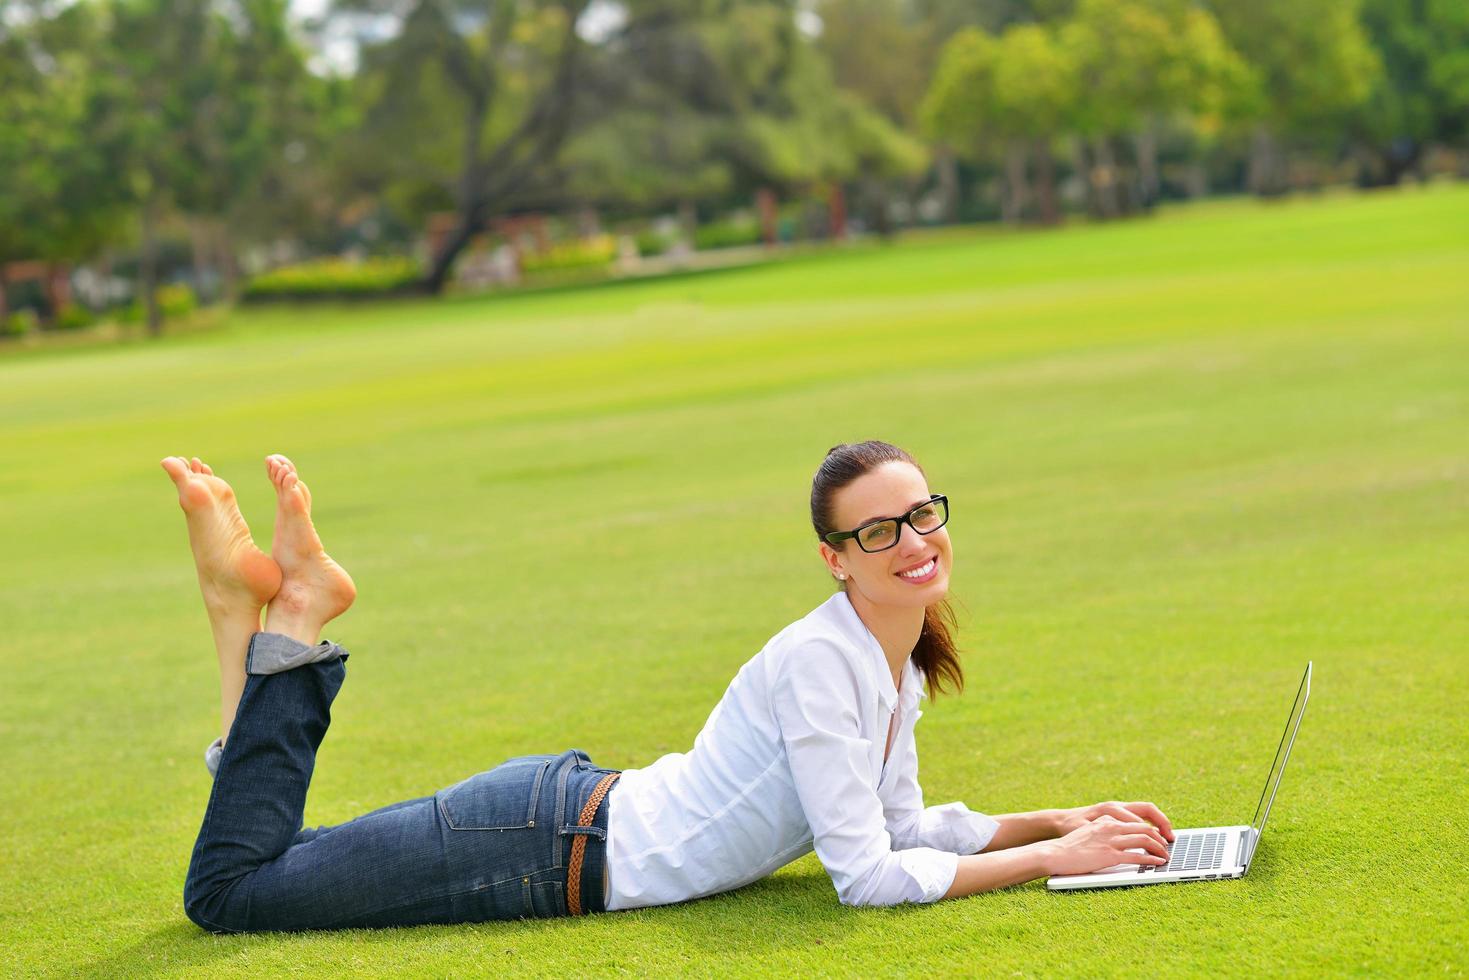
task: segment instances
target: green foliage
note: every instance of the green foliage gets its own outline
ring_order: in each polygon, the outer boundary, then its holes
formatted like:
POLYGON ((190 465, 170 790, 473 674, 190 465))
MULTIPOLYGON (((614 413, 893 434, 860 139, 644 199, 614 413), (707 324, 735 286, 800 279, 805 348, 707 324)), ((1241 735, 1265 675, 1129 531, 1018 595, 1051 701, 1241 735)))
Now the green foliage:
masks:
POLYGON ((650 257, 664 254, 674 243, 674 239, 650 229, 646 229, 637 233, 635 237, 635 243, 639 255, 643 257, 650 257))
POLYGON ((20 309, 12 312, 7 316, 0 320, 0 336, 9 337, 21 337, 31 333, 39 328, 39 318, 32 309, 20 309))
POLYGON ((1262 95, 1254 104, 1255 114, 1275 130, 1318 135, 1338 127, 1345 113, 1367 99, 1381 70, 1380 59, 1364 32, 1358 18, 1359 0, 1229 0, 1214 5, 1214 11, 1230 44, 1242 54, 1258 77, 1262 95))
POLYGON ((1207 129, 1218 129, 1223 113, 1243 111, 1251 102, 1255 80, 1246 64, 1226 41, 1217 20, 1206 10, 1180 0, 1080 0, 1073 15, 1061 27, 1061 39, 1076 70, 1077 98, 1071 109, 1070 123, 1076 131, 1092 134, 1116 134, 1139 130, 1148 120, 1171 115, 1205 116, 1207 129))
MULTIPOLYGON (((155 296, 160 314, 164 319, 176 319, 184 317, 193 312, 198 305, 194 292, 187 284, 177 283, 160 286, 156 289, 155 296)), ((146 308, 140 297, 123 309, 119 316, 120 322, 133 323, 143 322, 146 318, 146 308)))
POLYGON ((1424 145, 1434 141, 1463 141, 1469 134, 1469 5, 1453 0, 1434 0, 1412 5, 1395 0, 1363 0, 1362 24, 1382 60, 1383 70, 1376 79, 1369 97, 1353 111, 1350 126, 1356 137, 1383 162, 1383 179, 1393 180, 1422 154, 1424 145))
POLYGON ((521 259, 521 270, 528 275, 545 272, 606 266, 615 258, 617 247, 615 238, 607 233, 589 238, 558 242, 545 251, 524 254, 521 259))
POLYGON ((931 71, 932 28, 920 19, 912 17, 904 0, 821 0, 814 6, 823 28, 815 44, 830 62, 835 83, 893 122, 911 130, 931 71))
POLYGON ((159 307, 164 315, 169 318, 177 318, 187 316, 197 308, 197 299, 191 287, 182 283, 164 285, 158 289, 157 294, 159 307))
POLYGON ((413 284, 422 272, 416 260, 405 257, 381 257, 352 260, 333 257, 325 257, 287 266, 282 266, 252 278, 244 291, 243 298, 249 301, 369 297, 402 292, 413 284))
POLYGON ((639 57, 609 64, 626 96, 588 124, 566 150, 574 197, 614 203, 661 207, 697 199, 746 199, 757 186, 774 186, 788 191, 803 190, 816 183, 870 176, 912 176, 922 171, 929 159, 925 146, 853 93, 839 88, 823 55, 798 29, 787 3, 753 0, 724 9, 695 12, 638 40, 639 57))
POLYGON ((976 28, 968 28, 956 33, 944 47, 933 80, 919 112, 925 132, 931 137, 972 152, 982 145, 988 136, 987 123, 998 116, 996 102, 998 97, 995 67, 998 60, 998 42, 991 34, 976 28))
POLYGON ((694 232, 694 246, 700 250, 726 248, 758 244, 761 239, 760 228, 753 219, 710 222, 699 226, 694 232))
POLYGON ((79 304, 71 304, 62 309, 55 317, 54 326, 58 329, 79 329, 91 325, 96 319, 89 309, 79 304))

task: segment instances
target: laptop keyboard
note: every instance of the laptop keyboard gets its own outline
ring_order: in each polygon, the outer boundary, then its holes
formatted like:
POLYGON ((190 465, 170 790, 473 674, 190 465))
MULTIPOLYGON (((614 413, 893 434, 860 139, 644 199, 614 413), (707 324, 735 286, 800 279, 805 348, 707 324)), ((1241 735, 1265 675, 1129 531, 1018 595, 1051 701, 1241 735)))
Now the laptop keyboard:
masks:
POLYGON ((1228 834, 1223 832, 1179 834, 1169 849, 1170 857, 1166 866, 1140 865, 1137 873, 1208 870, 1215 870, 1222 866, 1223 851, 1228 834))

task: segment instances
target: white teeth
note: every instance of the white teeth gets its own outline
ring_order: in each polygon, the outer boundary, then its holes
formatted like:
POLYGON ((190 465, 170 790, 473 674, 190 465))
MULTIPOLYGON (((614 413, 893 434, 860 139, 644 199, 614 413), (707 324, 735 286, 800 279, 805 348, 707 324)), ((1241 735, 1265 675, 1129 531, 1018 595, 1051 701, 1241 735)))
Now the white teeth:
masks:
POLYGON ((935 559, 930 559, 927 563, 913 570, 898 573, 900 576, 912 579, 923 577, 933 570, 935 559))

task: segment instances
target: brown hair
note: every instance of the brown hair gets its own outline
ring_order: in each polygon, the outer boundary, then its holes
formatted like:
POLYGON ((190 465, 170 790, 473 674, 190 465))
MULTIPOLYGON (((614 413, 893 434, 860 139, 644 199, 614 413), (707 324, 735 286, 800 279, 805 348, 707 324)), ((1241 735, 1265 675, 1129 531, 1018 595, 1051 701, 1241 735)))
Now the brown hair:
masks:
MULTIPOLYGON (((810 503, 812 524, 819 538, 824 541, 827 533, 843 529, 834 527, 833 498, 838 491, 877 467, 890 462, 907 462, 923 473, 922 467, 903 449, 885 442, 872 440, 854 444, 842 444, 831 448, 813 478, 810 503)), ((925 608, 924 623, 912 656, 915 665, 923 671, 931 697, 950 687, 958 694, 963 688, 963 673, 953 635, 955 620, 952 608, 946 599, 925 608)), ((846 541, 833 547, 843 548, 846 541)))

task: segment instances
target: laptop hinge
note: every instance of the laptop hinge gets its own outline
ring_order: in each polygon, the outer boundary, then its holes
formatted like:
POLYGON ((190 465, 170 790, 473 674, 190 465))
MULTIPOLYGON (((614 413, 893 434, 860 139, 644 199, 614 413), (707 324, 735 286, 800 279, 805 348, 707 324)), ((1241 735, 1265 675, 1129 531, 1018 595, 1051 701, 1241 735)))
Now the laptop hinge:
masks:
POLYGON ((1246 867, 1246 858, 1250 848, 1250 844, 1254 830, 1250 827, 1245 833, 1240 836, 1239 848, 1237 856, 1237 866, 1242 868, 1246 867))

